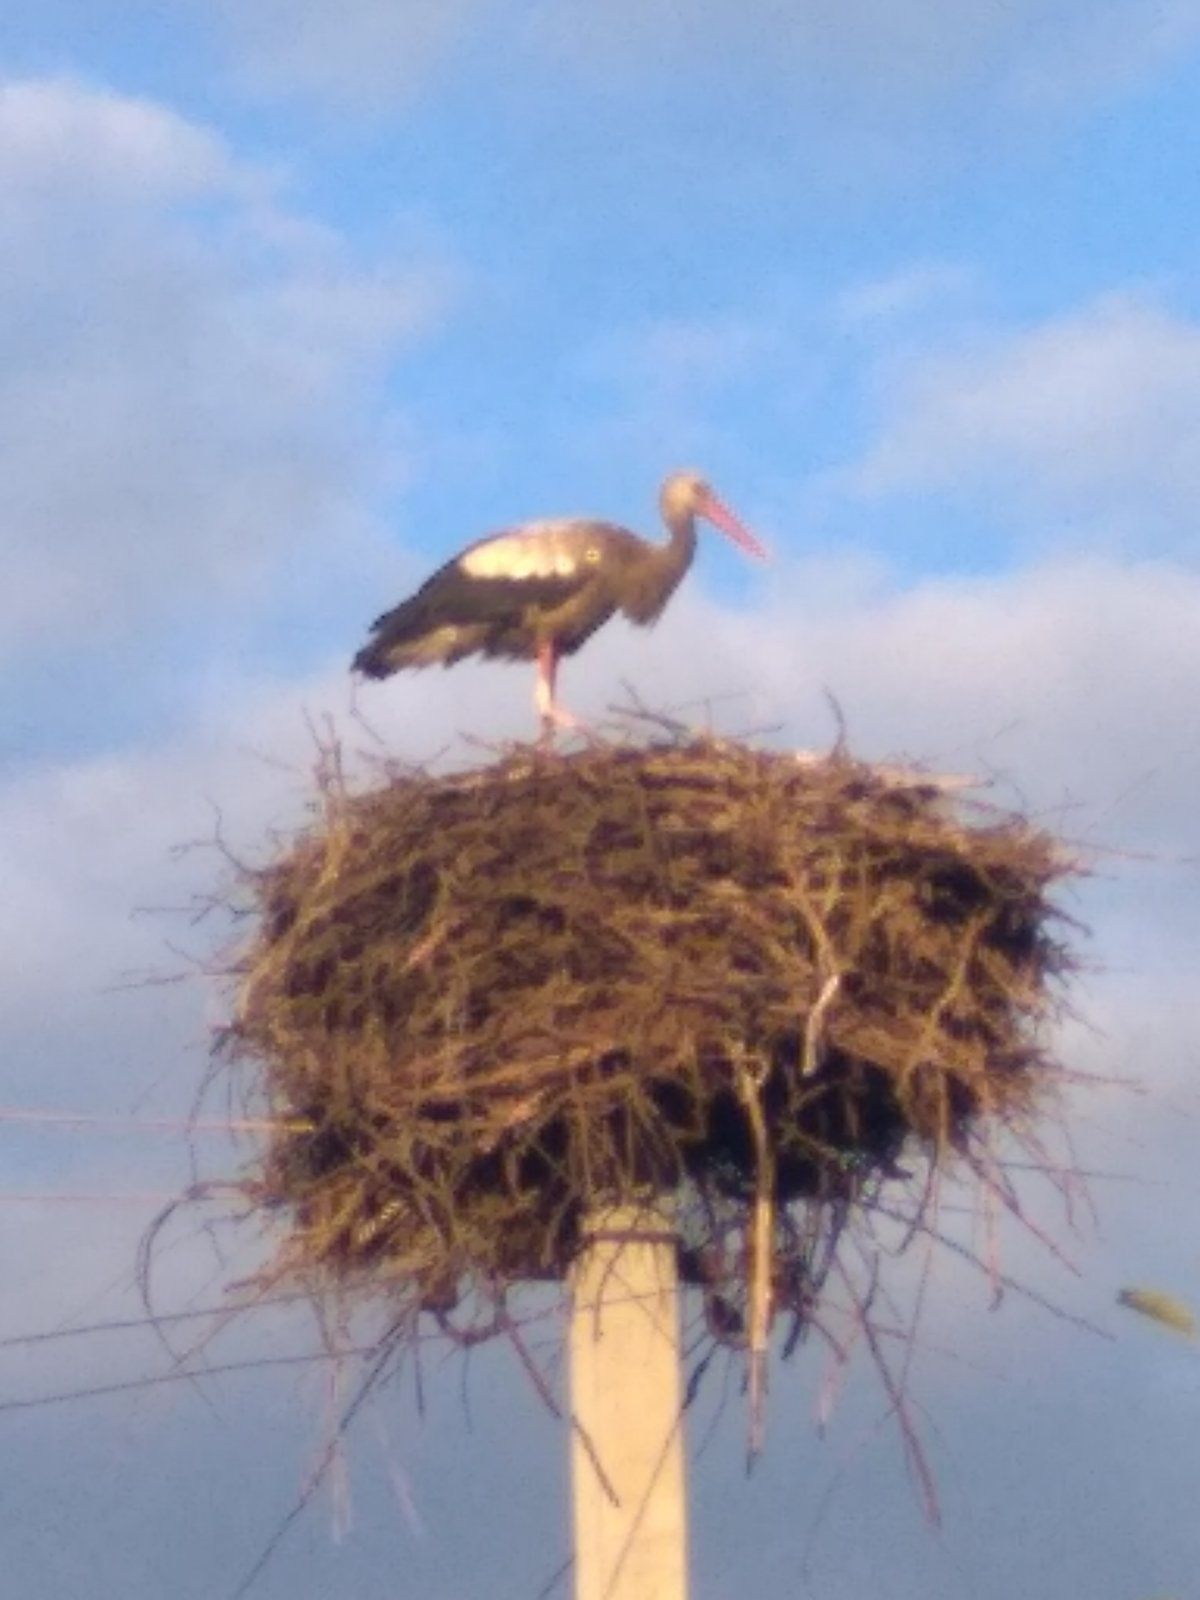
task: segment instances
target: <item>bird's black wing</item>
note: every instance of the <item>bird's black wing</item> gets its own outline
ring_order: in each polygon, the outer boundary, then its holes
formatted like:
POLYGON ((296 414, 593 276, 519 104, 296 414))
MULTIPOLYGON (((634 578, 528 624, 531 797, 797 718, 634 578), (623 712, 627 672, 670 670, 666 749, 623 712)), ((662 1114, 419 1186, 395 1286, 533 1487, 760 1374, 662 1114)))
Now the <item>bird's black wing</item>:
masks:
POLYGON ((374 620, 369 641, 356 655, 352 669, 371 677, 385 677, 402 668, 443 662, 447 665, 473 653, 520 658, 531 656, 537 616, 555 613, 595 579, 591 569, 581 568, 571 572, 529 572, 519 576, 488 570, 486 560, 471 570, 472 558, 504 541, 534 539, 541 529, 523 529, 482 540, 435 572, 412 596, 374 620))

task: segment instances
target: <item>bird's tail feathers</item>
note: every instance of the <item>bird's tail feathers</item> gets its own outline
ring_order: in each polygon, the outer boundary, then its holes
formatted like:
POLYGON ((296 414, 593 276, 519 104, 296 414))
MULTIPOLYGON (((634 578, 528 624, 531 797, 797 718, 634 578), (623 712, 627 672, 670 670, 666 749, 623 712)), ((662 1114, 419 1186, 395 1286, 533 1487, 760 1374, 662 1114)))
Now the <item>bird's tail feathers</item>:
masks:
POLYGON ((360 649, 353 659, 352 671, 367 678, 380 679, 387 677, 396 670, 398 664, 391 657, 391 653, 381 640, 375 639, 360 649))
POLYGON ((368 678, 382 679, 410 664, 408 647, 420 641, 428 626, 428 619, 418 597, 414 596, 376 618, 371 627, 371 635, 366 644, 359 650, 352 663, 352 671, 368 678))

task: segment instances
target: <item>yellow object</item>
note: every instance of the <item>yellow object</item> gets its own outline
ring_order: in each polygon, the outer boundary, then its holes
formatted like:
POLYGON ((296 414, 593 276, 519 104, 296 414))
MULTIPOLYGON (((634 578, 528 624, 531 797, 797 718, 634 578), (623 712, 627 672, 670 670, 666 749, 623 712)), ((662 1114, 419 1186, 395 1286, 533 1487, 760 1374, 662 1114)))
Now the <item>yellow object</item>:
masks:
POLYGON ((1133 1288, 1123 1288, 1117 1295, 1117 1302, 1128 1307, 1172 1330, 1190 1338, 1195 1338, 1197 1334, 1197 1319, 1191 1308, 1179 1298, 1158 1290, 1133 1288))

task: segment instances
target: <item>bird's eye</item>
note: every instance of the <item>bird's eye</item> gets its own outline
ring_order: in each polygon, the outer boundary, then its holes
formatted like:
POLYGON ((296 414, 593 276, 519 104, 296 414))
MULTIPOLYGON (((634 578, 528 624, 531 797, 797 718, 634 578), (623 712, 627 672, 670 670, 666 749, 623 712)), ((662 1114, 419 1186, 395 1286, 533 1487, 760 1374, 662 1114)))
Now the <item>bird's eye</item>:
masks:
POLYGON ((597 564, 601 559, 601 552, 598 547, 592 546, 585 549, 585 561, 590 564, 597 564))

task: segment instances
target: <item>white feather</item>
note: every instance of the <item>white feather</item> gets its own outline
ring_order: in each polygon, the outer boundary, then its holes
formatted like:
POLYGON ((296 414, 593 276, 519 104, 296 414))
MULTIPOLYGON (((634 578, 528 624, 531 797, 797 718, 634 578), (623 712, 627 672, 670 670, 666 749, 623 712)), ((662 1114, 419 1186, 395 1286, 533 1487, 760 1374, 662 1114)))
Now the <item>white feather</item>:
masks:
POLYGON ((516 580, 554 576, 568 577, 576 571, 575 557, 555 538, 556 523, 534 523, 519 533, 498 536, 466 552, 459 558, 458 565, 467 576, 480 579, 501 578, 516 580))

